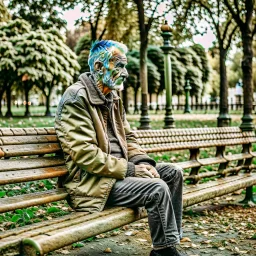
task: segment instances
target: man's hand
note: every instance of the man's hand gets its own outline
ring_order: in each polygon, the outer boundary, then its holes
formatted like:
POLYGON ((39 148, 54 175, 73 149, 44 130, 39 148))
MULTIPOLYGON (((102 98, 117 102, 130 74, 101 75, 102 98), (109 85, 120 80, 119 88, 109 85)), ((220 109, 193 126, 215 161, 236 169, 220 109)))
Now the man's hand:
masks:
POLYGON ((135 177, 146 178, 154 178, 153 174, 147 169, 147 165, 141 164, 137 165, 135 165, 135 177))
POLYGON ((135 177, 150 178, 158 178, 160 177, 158 173, 154 167, 150 165, 140 164, 139 165, 135 165, 135 177))
POLYGON ((156 168, 151 165, 146 165, 146 167, 150 173, 155 177, 153 178, 160 178, 160 176, 156 169, 154 169, 156 168))

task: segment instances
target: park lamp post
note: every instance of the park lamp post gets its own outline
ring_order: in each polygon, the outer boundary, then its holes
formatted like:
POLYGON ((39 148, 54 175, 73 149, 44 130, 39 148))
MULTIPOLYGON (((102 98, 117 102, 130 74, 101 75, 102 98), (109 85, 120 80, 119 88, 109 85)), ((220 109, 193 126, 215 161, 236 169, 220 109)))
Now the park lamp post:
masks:
POLYGON ((187 79, 185 85, 184 89, 185 91, 185 106, 184 113, 191 113, 191 110, 189 102, 190 94, 190 90, 193 88, 190 86, 190 82, 189 79, 187 79))
POLYGON ((166 111, 164 120, 165 124, 164 129, 173 128, 175 127, 174 122, 174 120, 172 114, 172 81, 171 72, 172 74, 171 66, 171 62, 170 53, 172 48, 171 43, 172 31, 171 27, 167 24, 167 20, 165 20, 165 23, 161 26, 162 36, 164 41, 164 45, 160 48, 163 50, 164 56, 164 69, 165 79, 166 99, 166 111))

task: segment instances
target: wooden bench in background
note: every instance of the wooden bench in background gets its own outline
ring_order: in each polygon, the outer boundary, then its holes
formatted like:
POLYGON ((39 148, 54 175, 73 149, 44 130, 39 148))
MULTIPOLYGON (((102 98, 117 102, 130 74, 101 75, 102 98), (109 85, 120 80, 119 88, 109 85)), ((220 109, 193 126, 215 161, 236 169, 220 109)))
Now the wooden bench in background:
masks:
MULTIPOLYGON (((253 192, 252 188, 256 183, 256 174, 251 171, 256 168, 252 163, 256 153, 252 151, 252 143, 256 142, 255 132, 242 132, 238 127, 226 127, 224 128, 204 128, 137 131, 135 133, 139 143, 146 152, 156 154, 170 152, 174 154, 185 150, 190 152, 186 162, 177 162, 185 171, 184 179, 185 183, 183 202, 185 207, 242 189, 246 187, 246 201, 252 200, 253 192), (203 159, 200 155, 200 151, 209 149, 214 150, 214 155, 203 159), (225 150, 228 147, 236 147, 241 146, 241 152, 233 154, 227 154, 225 150), (204 172, 206 166, 215 166, 215 170, 204 172), (205 183, 205 179, 214 179, 205 183)), ((0 255, 41 255, 60 248, 135 221, 146 216, 146 212, 133 209, 116 207, 104 210, 103 212, 90 214, 82 212, 71 212, 67 215, 9 230, 0 232, 0 255)), ((48 179, 59 180, 68 173, 57 137, 53 128, 1 128, 0 133, 0 184, 3 189, 5 185, 12 184, 29 182, 48 179)), ((56 189, 10 197, 0 198, 0 212, 3 213, 54 202, 66 199, 68 195, 63 188, 59 187, 56 180, 56 189)))

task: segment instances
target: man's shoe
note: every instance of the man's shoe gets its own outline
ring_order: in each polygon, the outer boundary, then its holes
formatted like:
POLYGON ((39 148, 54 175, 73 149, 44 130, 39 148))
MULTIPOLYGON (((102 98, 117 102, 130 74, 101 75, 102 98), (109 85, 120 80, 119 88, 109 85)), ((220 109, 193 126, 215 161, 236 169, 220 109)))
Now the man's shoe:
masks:
POLYGON ((171 246, 173 247, 169 247, 159 250, 152 250, 150 254, 150 256, 186 256, 186 254, 184 254, 178 251, 175 246, 171 246))

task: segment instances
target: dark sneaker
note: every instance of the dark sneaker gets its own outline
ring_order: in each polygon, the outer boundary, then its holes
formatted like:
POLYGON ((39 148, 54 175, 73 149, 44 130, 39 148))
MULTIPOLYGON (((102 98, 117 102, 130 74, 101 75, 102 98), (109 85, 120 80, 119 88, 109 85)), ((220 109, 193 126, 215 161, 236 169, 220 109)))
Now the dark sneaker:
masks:
POLYGON ((186 254, 184 254, 178 251, 175 246, 171 246, 173 247, 168 247, 164 249, 158 250, 152 250, 150 254, 150 256, 186 256, 186 254))

